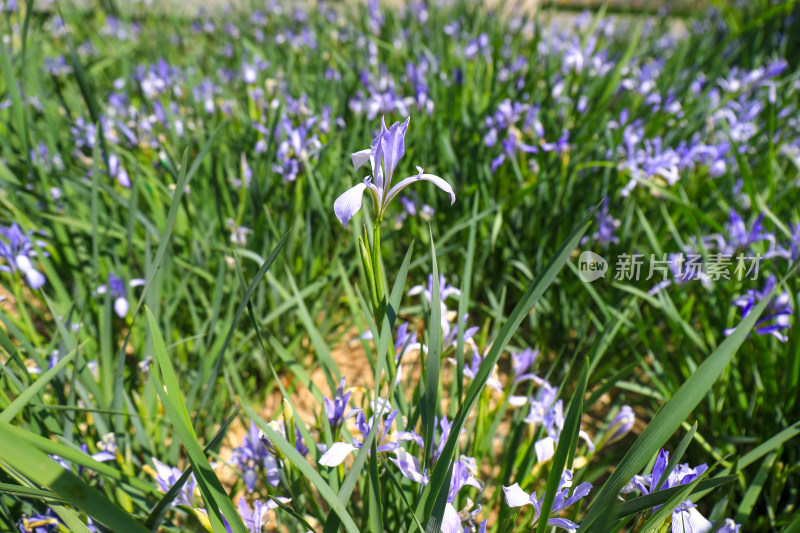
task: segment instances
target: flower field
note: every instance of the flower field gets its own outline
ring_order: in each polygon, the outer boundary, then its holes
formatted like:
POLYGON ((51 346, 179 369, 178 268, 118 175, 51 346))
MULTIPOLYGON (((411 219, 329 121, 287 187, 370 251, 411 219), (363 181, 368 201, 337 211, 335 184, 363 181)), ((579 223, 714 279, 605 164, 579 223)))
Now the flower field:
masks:
POLYGON ((45 0, 0 1, 0 531, 44 532, 514 532, 800 532, 800 338, 795 332, 800 244, 800 11, 794 1, 712 2, 693 11, 629 12, 610 5, 583 12, 466 0, 391 2, 247 0, 233 8, 100 0, 79 5, 45 0))

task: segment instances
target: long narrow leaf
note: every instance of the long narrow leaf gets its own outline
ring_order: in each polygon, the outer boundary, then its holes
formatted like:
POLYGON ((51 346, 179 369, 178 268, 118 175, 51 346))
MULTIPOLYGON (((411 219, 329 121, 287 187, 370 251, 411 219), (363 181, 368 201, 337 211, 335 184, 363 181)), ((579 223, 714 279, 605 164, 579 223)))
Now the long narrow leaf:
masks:
POLYGON ((599 203, 570 235, 527 290, 499 332, 489 352, 481 364, 477 373, 466 394, 464 402, 457 412, 447 441, 430 477, 429 483, 424 490, 417 505, 417 511, 425 510, 423 516, 427 519, 432 512, 433 500, 430 496, 438 494, 442 490, 447 490, 444 483, 449 483, 449 478, 446 477, 449 464, 455 453, 458 438, 491 373, 501 354, 523 320, 531 311, 536 303, 561 270, 572 252, 589 226, 595 211, 599 208, 599 203))
MULTIPOLYGON (((681 425, 706 395, 749 334, 755 323, 763 312, 781 282, 775 289, 753 308, 749 315, 738 325, 734 331, 689 377, 683 385, 664 406, 646 428, 611 475, 594 501, 581 526, 590 532, 592 524, 613 505, 620 490, 634 475, 638 473, 681 425)), ((790 269, 788 275, 795 271, 798 265, 796 262, 790 269)))

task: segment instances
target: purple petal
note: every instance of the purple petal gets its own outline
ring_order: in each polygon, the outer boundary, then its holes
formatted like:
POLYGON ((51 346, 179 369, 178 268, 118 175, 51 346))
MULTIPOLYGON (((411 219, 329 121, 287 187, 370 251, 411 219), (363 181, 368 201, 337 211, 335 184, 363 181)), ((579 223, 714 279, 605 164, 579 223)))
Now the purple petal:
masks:
POLYGON ((404 139, 410 119, 410 116, 401 125, 397 121, 387 131, 382 117, 382 128, 384 131, 381 137, 381 146, 383 153, 385 186, 387 187, 390 182, 394 171, 399 161, 403 156, 405 152, 404 143, 404 139))
POLYGON ((117 315, 121 318, 126 318, 129 308, 129 304, 127 300, 123 297, 118 297, 114 302, 114 309, 117 315))
POLYGON ((364 182, 358 184, 341 195, 337 199, 334 203, 334 213, 345 228, 350 220, 361 207, 364 192, 367 186, 364 182))
POLYGON ((364 165, 370 160, 371 153, 371 149, 366 149, 352 154, 351 157, 355 172, 364 165))
POLYGON ((329 450, 319 459, 319 464, 331 467, 340 465, 345 460, 347 456, 357 448, 353 445, 341 442, 338 442, 333 444, 329 450))
MULTIPOLYGON (((659 487, 652 486, 652 484, 658 484, 667 466, 669 458, 669 452, 663 449, 661 449, 654 464, 652 472, 651 490, 658 490, 661 488, 659 487)), ((668 483, 666 482, 664 488, 669 488, 668 483)))
POLYGON ((461 525, 461 519, 456 508, 450 503, 447 502, 440 529, 442 533, 463 533, 461 525))
POLYGON ((509 507, 521 507, 525 505, 531 504, 531 495, 522 490, 518 483, 516 483, 509 487, 503 486, 503 490, 505 494, 506 503, 507 503, 509 507))
POLYGON ((428 480, 427 476, 421 472, 421 466, 419 460, 414 456, 402 448, 398 448, 395 452, 397 458, 389 458, 398 468, 404 477, 410 480, 423 485, 427 484, 428 480))
POLYGON ((574 490, 572 495, 566 501, 564 507, 568 507, 588 495, 592 488, 592 484, 588 482, 584 482, 577 486, 574 490))
POLYGON ((453 190, 449 183, 437 176, 430 174, 423 174, 421 169, 418 166, 420 173, 415 176, 408 177, 398 183, 390 190, 384 203, 384 205, 388 204, 402 189, 415 182, 420 181, 429 181, 450 195, 451 199, 451 206, 455 201, 455 195, 453 190))
POLYGON ((550 518, 547 522, 548 525, 559 527, 572 531, 575 531, 578 527, 578 525, 571 521, 567 519, 561 518, 550 518))

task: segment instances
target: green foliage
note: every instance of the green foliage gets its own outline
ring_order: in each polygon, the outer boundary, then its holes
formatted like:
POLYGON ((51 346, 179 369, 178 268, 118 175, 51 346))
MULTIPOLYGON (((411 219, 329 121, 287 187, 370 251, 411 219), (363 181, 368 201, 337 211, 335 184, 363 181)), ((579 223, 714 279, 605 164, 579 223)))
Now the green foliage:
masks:
POLYGON ((52 510, 67 531, 249 531, 237 502, 273 501, 274 519, 285 531, 439 531, 455 511, 485 508, 469 527, 492 515, 488 531, 533 530, 529 507, 509 508, 502 487, 536 491, 549 517, 565 467, 594 486, 588 499, 553 515, 581 523, 581 532, 669 528, 673 508, 689 497, 713 521, 733 517, 747 531, 798 531, 800 337, 788 327, 786 343, 762 330, 775 321, 773 297, 783 296, 796 310, 798 225, 798 2, 714 3, 718 10, 690 18, 628 16, 609 26, 606 9, 547 31, 553 11, 488 13, 481 2, 380 7, 380 17, 360 3, 323 4, 297 15, 289 2, 280 10, 254 3, 232 13, 189 14, 163 6, 105 1, 91 8, 27 1, 12 11, 0 2, 0 226, 34 231, 32 264, 47 282, 33 289, 25 271, 3 255, 0 274, 0 530, 17 530, 22 519, 52 510), (632 253, 663 255, 692 249, 708 260, 721 240, 733 242, 731 209, 741 215, 745 233, 761 223, 765 236, 735 250, 768 255, 758 279, 693 280, 654 291, 658 278, 580 280, 579 251, 591 250, 610 260, 632 253), (368 146, 384 113, 387 125, 412 115, 396 183, 418 164, 452 184, 458 201, 421 182, 377 222, 366 204, 345 231, 334 216, 333 202, 364 176, 350 171, 351 154, 368 146), (665 475, 681 462, 715 465, 692 483, 617 501, 632 476, 648 472, 660 448, 674 450, 665 475), (280 467, 274 484, 259 458, 254 492, 231 457, 250 421, 263 432, 280 467), (552 458, 540 462, 536 445, 549 433, 515 402, 541 398, 544 380, 566 409, 552 458), (344 376, 366 420, 398 412, 391 429, 374 422, 364 435, 350 420, 331 426, 323 404, 344 376), (426 484, 410 479, 387 450, 401 429, 420 433, 400 446, 422 461, 426 484), (674 184, 668 171, 637 173, 629 161, 662 148, 681 153, 674 184), (636 412, 635 437, 607 443, 609 420, 623 403, 636 412), (781 58, 788 60, 785 72, 734 91, 722 88, 781 58), (476 486, 454 496, 447 491, 463 457, 474 459, 476 486), (536 380, 517 380, 511 355, 537 347, 536 380), (782 281, 743 317, 737 299, 762 288, 768 274, 782 281), (341 467, 319 463, 333 444, 361 442, 341 467), (493 116, 518 103, 529 106, 490 140, 493 116), (397 340, 401 323, 419 336, 419 364, 397 340), (723 171, 690 147, 716 147, 728 142, 723 171), (171 491, 154 480, 155 459, 175 468, 171 491), (418 300, 406 293, 431 273, 430 297, 418 300), (456 310, 448 310, 444 286, 461 288, 456 310), (126 309, 121 314, 111 275, 122 280, 126 309), (613 225, 613 239, 597 239, 598 220, 613 225), (347 375, 363 350, 363 377, 347 375), (634 123, 645 138, 627 152, 634 123), (584 428, 594 436, 595 451, 581 438, 584 428), (245 63, 256 70, 256 82, 245 79, 245 63), (564 130, 566 146, 553 148, 564 130), (303 128, 305 145, 292 138, 303 128))

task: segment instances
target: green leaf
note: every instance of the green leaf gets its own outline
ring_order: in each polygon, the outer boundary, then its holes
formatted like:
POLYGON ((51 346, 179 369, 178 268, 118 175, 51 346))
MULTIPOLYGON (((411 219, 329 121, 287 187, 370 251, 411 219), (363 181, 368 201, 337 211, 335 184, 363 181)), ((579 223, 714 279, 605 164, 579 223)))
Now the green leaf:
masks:
POLYGON ((580 421, 583 405, 583 400, 588 378, 588 359, 582 370, 576 389, 570 401, 564 424, 552 462, 544 494, 544 499, 542 503, 540 518, 537 526, 536 533, 544 533, 548 526, 548 521, 556 495, 561 477, 568 460, 571 465, 580 430, 580 421))
MULTIPOLYGON (((396 316, 396 311, 399 307, 406 281, 415 241, 411 241, 394 283, 384 317, 380 334, 375 336, 378 326, 374 326, 373 334, 377 344, 377 363, 376 375, 381 375, 386 363, 389 347, 392 337, 391 333, 396 316)), ((361 447, 338 492, 338 499, 344 505, 349 501, 358 479, 380 424, 373 424, 361 447)), ((338 530, 340 523, 337 515, 333 514, 327 519, 323 532, 332 533, 338 530)), ((379 393, 380 382, 376 380, 375 396, 379 393)), ((390 399, 395 385, 391 384, 390 399)), ((366 315, 368 322, 374 322, 366 315)), ((414 519, 418 521, 416 515, 414 519)))
POLYGON ((381 462, 390 479, 397 490, 403 502, 408 513, 412 516, 414 523, 421 532, 425 533, 425 530, 413 510, 406 496, 406 492, 400 484, 397 478, 394 474, 390 465, 383 455, 380 455, 381 462))
POLYGON ((72 351, 64 357, 58 361, 58 363, 43 373, 9 405, 0 414, 0 422, 11 422, 15 416, 25 408, 42 390, 47 385, 74 359, 77 353, 77 349, 72 351))
MULTIPOLYGON (((473 203, 473 207, 468 236, 464 267, 462 274, 462 279, 458 309, 457 321, 458 327, 462 327, 469 307, 476 241, 478 202, 479 197, 475 196, 473 203)), ((463 395, 464 357, 464 335, 457 335, 456 358, 456 373, 457 395, 458 402, 453 402, 453 406, 461 402, 463 395)))
POLYGON ((294 447, 281 435, 268 424, 253 410, 247 406, 242 407, 245 412, 265 434, 270 441, 287 459, 294 466, 299 470, 314 487, 341 521, 348 533, 359 533, 358 528, 350 515, 326 482, 320 475, 294 447))
MULTIPOLYGON (((594 501, 581 527, 590 532, 592 524, 615 504, 617 495, 624 485, 643 468, 687 418, 709 391, 741 345, 777 290, 784 283, 785 277, 750 313, 704 362, 694 371, 680 388, 658 413, 642 433, 609 478, 594 501)), ((799 264, 795 262, 789 270, 787 276, 794 272, 799 264)))
POLYGON ((96 490, 89 486, 71 471, 64 468, 41 451, 28 445, 5 424, 0 424, 0 458, 39 487, 48 487, 58 498, 84 511, 96 521, 114 531, 124 531, 134 533, 145 533, 149 531, 127 513, 116 506, 96 490))
POLYGON ((748 484, 747 489, 739 504, 736 514, 734 518, 734 522, 741 524, 747 523, 752 512, 765 485, 767 477, 772 469, 774 463, 779 455, 779 451, 775 450, 765 457, 755 477, 748 484))
POLYGON ((570 235, 547 264, 540 275, 531 284, 497 335, 489 352, 481 364, 475 378, 468 389, 465 398, 454 419, 450 434, 431 476, 429 483, 424 490, 417 504, 417 512, 423 509, 426 522, 432 512, 433 500, 430 495, 435 495, 449 486, 448 470, 455 453, 458 438, 492 371, 503 351, 524 319, 531 311, 536 303, 561 270, 572 252, 589 226, 595 211, 600 207, 599 203, 570 235))
MULTIPOLYGON (((190 468, 185 471, 175 483, 163 496, 152 509, 144 525, 154 532, 157 531, 161 522, 170 508, 172 503, 177 496, 184 485, 191 475, 192 469, 190 468)), ((203 451, 206 454, 219 443, 220 443, 231 423, 241 408, 237 406, 233 413, 220 428, 212 439, 205 447, 203 451)))
MULTIPOLYGON (((668 501, 676 494, 680 492, 683 487, 679 486, 663 490, 631 499, 618 504, 615 510, 614 519, 618 519, 627 517, 663 504, 668 501)), ((731 475, 701 481, 694 489, 691 494, 697 494, 702 491, 714 489, 719 487, 737 481, 737 476, 731 475)))
POLYGON ((8 494, 26 498, 37 499, 45 501, 64 502, 65 500, 57 495, 49 491, 23 486, 4 483, 0 483, 0 494, 8 494))
POLYGON ((261 281, 284 246, 291 231, 287 231, 258 270, 256 274, 245 292, 242 301, 237 308, 234 317, 224 341, 216 357, 213 368, 210 375, 207 380, 208 385, 197 410, 198 413, 202 412, 210 399, 214 387, 212 386, 216 381, 225 351, 229 345, 234 333, 236 326, 250 299, 261 281))
POLYGON ((677 465, 694 437, 697 429, 697 422, 695 422, 689 432, 685 435, 672 455, 664 471, 655 486, 655 490, 659 490, 677 465))
POLYGON ((155 487, 136 478, 128 475, 105 463, 98 462, 90 456, 77 449, 70 447, 29 431, 6 423, 0 423, 0 428, 14 434, 16 438, 25 443, 25 447, 31 447, 50 455, 56 455, 69 462, 83 466, 96 472, 120 484, 132 487, 145 494, 156 495, 160 494, 155 487))
MULTIPOLYGON (((438 399, 441 347, 441 313, 439 275, 433 236, 429 227, 431 242, 432 270, 432 285, 427 354, 425 372, 425 384, 423 400, 422 419, 423 440, 425 453, 424 464, 430 464, 436 416, 436 412, 439 405, 438 399)), ((441 517, 437 518, 441 521, 441 517)))
POLYGON ((210 465, 206 456, 198 442, 182 397, 179 385, 156 320, 149 308, 145 307, 154 349, 163 380, 163 385, 156 375, 151 376, 156 380, 156 389, 168 416, 186 449, 199 487, 204 499, 208 516, 214 531, 225 532, 220 513, 224 515, 231 529, 236 533, 247 533, 247 529, 228 495, 225 491, 210 465))

